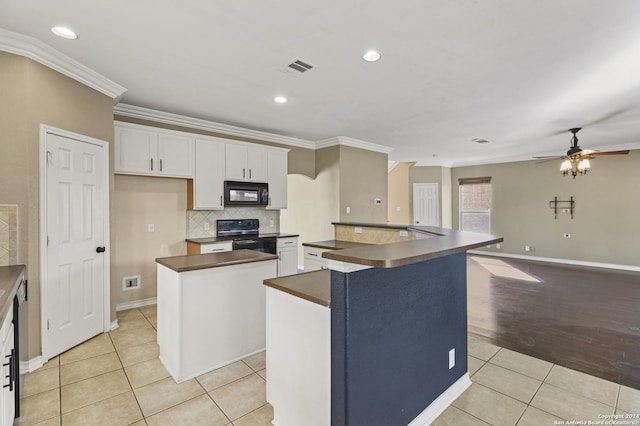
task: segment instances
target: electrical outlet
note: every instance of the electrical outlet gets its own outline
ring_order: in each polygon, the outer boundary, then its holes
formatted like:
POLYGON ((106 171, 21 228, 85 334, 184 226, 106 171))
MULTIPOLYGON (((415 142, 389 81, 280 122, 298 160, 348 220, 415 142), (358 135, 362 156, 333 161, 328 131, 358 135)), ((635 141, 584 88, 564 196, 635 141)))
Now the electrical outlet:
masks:
POLYGON ((208 222, 206 222, 203 224, 204 230, 208 230, 206 231, 210 230, 210 223, 208 222))
POLYGON ((449 369, 452 369, 455 365, 455 348, 454 348, 449 351, 449 369))
POLYGON ((496 249, 500 249, 501 248, 501 244, 499 243, 496 244, 496 249))
POLYGON ((355 233, 358 234, 362 234, 362 232, 363 232, 361 227, 355 227, 354 230, 355 233))
POLYGON ((525 245, 525 251, 527 252, 531 251, 531 246, 527 245, 525 245))
POLYGON ((408 237, 408 231, 404 230, 400 230, 399 232, 399 236, 402 237, 408 237))
POLYGON ((140 276, 139 275, 135 276, 123 277, 123 290, 127 291, 128 290, 132 290, 140 288, 140 276))
POLYGON ((155 225, 153 224, 148 224, 148 232, 151 233, 155 232, 155 225))
POLYGON ((396 209, 397 212, 400 212, 401 211, 401 207, 399 206, 397 206, 396 209))
POLYGON ((351 210, 349 206, 347 206, 346 209, 346 213, 349 214, 350 214, 350 210, 351 210))

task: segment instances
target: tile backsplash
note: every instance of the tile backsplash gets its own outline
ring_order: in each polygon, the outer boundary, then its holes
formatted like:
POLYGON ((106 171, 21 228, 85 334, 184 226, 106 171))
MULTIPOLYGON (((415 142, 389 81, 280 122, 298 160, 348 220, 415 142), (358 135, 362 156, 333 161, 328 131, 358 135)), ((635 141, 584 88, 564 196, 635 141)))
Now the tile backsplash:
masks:
POLYGON ((191 210, 187 210, 186 215, 186 220, 187 238, 194 238, 211 237, 216 235, 216 220, 223 219, 259 219, 260 227, 260 233, 270 233, 279 232, 280 227, 279 222, 280 214, 279 210, 267 210, 263 208, 241 207, 231 208, 220 210, 211 211, 191 210), (206 222, 210 226, 209 230, 205 230, 206 222))
POLYGON ((18 212, 18 205, 0 205, 0 266, 12 265, 17 263, 17 244, 18 228, 17 224, 18 212))

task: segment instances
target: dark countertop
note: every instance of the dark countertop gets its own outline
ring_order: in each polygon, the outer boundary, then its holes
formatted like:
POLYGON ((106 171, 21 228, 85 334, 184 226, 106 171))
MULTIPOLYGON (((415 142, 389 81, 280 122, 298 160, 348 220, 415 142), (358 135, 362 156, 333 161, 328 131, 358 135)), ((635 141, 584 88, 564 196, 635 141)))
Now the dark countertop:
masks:
POLYGON ((331 274, 330 270, 320 270, 276 278, 267 279, 263 281, 264 285, 323 306, 329 307, 330 303, 331 274))
POLYGON ((192 255, 157 258, 156 262, 164 266, 177 272, 184 272, 196 270, 228 266, 246 263, 274 260, 279 258, 275 255, 269 254, 251 250, 235 250, 233 251, 192 255))
MULTIPOLYGON (((204 237, 200 238, 187 238, 185 241, 197 244, 209 244, 227 241, 231 241, 234 239, 230 237, 220 237, 222 238, 214 237, 204 237)), ((279 233, 267 233, 263 234, 260 234, 257 236, 261 238, 266 237, 284 238, 293 237, 299 237, 299 234, 279 233)))
POLYGON ((13 266, 6 266, 0 267, 0 290, 4 291, 0 297, 0 321, 3 321, 8 311, 12 305, 14 297, 20 284, 19 280, 20 276, 26 269, 25 265, 17 265, 13 266))
POLYGON ((382 268, 390 268, 419 262, 501 242, 503 238, 498 236, 461 231, 438 227, 406 226, 366 223, 357 223, 335 222, 334 225, 341 225, 371 227, 395 227, 392 229, 406 229, 410 231, 429 234, 438 238, 428 238, 395 243, 384 244, 325 252, 322 257, 333 260, 382 268))
POLYGON ((370 246, 371 244, 364 243, 339 240, 323 240, 325 241, 310 242, 302 243, 302 246, 314 247, 317 248, 333 250, 338 250, 352 248, 367 246, 370 246))

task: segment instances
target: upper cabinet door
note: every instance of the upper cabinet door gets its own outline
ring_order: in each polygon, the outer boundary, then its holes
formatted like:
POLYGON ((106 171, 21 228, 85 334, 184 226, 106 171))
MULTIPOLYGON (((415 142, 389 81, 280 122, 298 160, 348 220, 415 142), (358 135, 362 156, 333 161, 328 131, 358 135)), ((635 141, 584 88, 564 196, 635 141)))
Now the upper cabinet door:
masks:
POLYGON ((247 150, 247 166, 248 172, 247 179, 251 181, 262 182, 268 182, 268 151, 264 149, 249 147, 247 150))
POLYGON ((266 209, 287 209, 287 179, 288 163, 287 159, 288 153, 281 151, 268 151, 268 173, 269 195, 269 203, 266 209))
POLYGON ((225 172, 225 143, 212 140, 206 140, 196 139, 196 157, 193 200, 193 209, 198 210, 215 210, 224 208, 223 201, 223 191, 225 172))
POLYGON ((158 133, 158 175, 165 176, 185 178, 193 178, 194 174, 194 146, 195 142, 194 138, 177 135, 158 133))
POLYGON ((121 173, 147 175, 153 175, 157 174, 158 164, 156 157, 157 133, 152 131, 122 127, 116 127, 115 142, 115 173, 121 173))
POLYGON ((247 150, 246 146, 233 144, 226 144, 225 150, 226 168, 225 175, 227 180, 231 180, 240 181, 247 180, 248 176, 247 163, 247 150))

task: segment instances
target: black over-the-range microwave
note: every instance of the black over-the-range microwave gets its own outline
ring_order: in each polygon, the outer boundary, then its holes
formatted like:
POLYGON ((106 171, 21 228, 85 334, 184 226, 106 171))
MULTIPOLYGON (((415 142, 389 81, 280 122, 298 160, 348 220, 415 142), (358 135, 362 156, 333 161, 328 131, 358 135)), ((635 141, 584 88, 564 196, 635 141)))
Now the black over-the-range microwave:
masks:
POLYGON ((269 203, 268 183, 245 182, 231 181, 224 181, 224 206, 267 206, 269 203))

